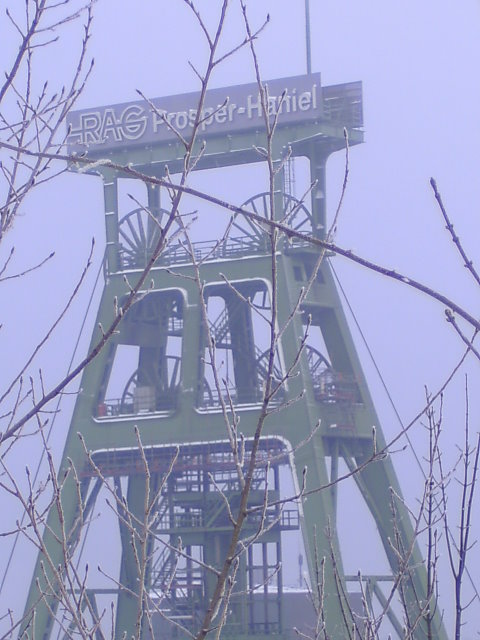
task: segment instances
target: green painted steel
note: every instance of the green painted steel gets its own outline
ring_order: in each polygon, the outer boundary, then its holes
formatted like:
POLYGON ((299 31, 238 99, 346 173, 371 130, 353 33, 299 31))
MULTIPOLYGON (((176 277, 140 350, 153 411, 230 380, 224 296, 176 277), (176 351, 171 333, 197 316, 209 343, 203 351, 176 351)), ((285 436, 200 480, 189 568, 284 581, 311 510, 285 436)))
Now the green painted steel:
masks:
MULTIPOLYGON (((142 609, 156 588, 169 603, 160 605, 177 621, 195 631, 216 578, 201 566, 218 566, 228 547, 230 526, 226 504, 214 487, 220 483, 234 510, 239 494, 218 394, 209 376, 201 298, 217 312, 210 326, 216 345, 232 363, 230 397, 247 443, 256 431, 265 372, 265 355, 258 346, 252 305, 269 314, 273 262, 263 233, 237 217, 235 223, 242 237, 198 247, 203 295, 194 282, 194 268, 181 246, 168 246, 150 273, 151 283, 120 324, 118 334, 84 371, 59 474, 71 469, 61 491, 61 510, 51 507, 47 530, 30 589, 26 614, 35 609, 34 630, 36 639, 51 638, 56 610, 55 592, 67 587, 54 583, 52 567, 65 566, 74 554, 102 482, 110 482, 121 548, 118 580, 115 637, 132 637, 140 624, 147 639, 149 626, 142 609), (134 348, 137 358, 120 398, 108 398, 108 385, 119 351, 134 348), (146 535, 146 519, 154 517, 156 536, 146 535), (174 455, 178 459, 165 485, 163 480, 174 455), (185 553, 179 566, 177 552, 179 536, 185 553), (48 593, 39 604, 38 587, 48 593), (144 446, 144 455, 139 454, 138 437, 144 446), (168 544, 156 550, 156 539, 168 544), (72 466, 81 480, 80 493, 72 466), (79 494, 85 506, 79 509, 79 494)), ((248 593, 262 571, 267 582, 271 567, 282 559, 282 531, 301 526, 311 585, 319 574, 314 559, 325 557, 323 598, 328 637, 335 640, 349 636, 352 620, 346 605, 347 584, 342 567, 342 551, 335 529, 338 496, 336 486, 316 492, 337 476, 339 459, 353 470, 372 454, 372 428, 375 424, 378 449, 385 443, 327 259, 322 262, 306 296, 294 314, 301 288, 306 286, 318 259, 318 250, 301 241, 282 241, 276 256, 279 328, 285 326, 275 367, 281 376, 295 363, 296 376, 291 376, 273 401, 279 407, 266 421, 261 448, 265 460, 270 457, 274 479, 270 485, 259 474, 249 505, 261 507, 266 492, 271 502, 280 498, 281 469, 292 459, 298 486, 305 480, 308 497, 301 506, 268 512, 273 526, 255 542, 259 546, 240 557, 236 578, 238 595, 233 594, 224 634, 236 637, 290 636, 288 629, 302 621, 287 620, 281 571, 273 591, 265 587, 258 597, 248 593), (328 355, 317 344, 309 343, 298 360, 298 350, 307 325, 321 333, 328 355)), ((129 294, 124 276, 134 286, 158 234, 158 227, 141 207, 119 216, 117 174, 99 167, 105 190, 106 238, 106 278, 91 345, 114 318, 115 301, 129 294)), ((296 207, 289 193, 276 195, 279 219, 292 201, 294 213, 284 221, 321 237, 326 226, 325 165, 330 154, 343 148, 345 126, 351 146, 363 141, 361 129, 340 111, 328 120, 278 126, 273 159, 280 162, 290 148, 294 157, 307 157, 314 186, 310 204, 296 207)), ((405 549, 413 547, 403 588, 410 618, 414 620, 425 600, 426 574, 391 460, 385 456, 353 476, 375 522, 394 577, 399 563, 390 541, 398 538, 405 549), (392 518, 392 494, 395 498, 396 519, 392 518)), ((265 135, 259 130, 210 137, 198 169, 232 166, 259 161, 254 146, 265 147, 265 135)), ((92 158, 105 157, 155 176, 163 176, 166 163, 173 174, 184 160, 181 144, 169 142, 142 148, 90 152, 92 158)), ((359 83, 324 88, 324 100, 337 96, 362 102, 359 83)), ((161 226, 163 211, 156 188, 148 187, 148 205, 161 226)), ((164 628, 159 621, 162 637, 183 637, 178 626, 164 628)), ((90 588, 81 607, 96 609, 95 590, 90 588)), ((435 617, 433 638, 446 638, 439 616, 435 617)), ((245 535, 255 535, 259 521, 247 520, 245 535)), ((254 211, 260 210, 265 200, 261 194, 251 202, 254 211)), ((412 637, 425 638, 425 626, 421 621, 412 637)), ((66 614, 69 627, 75 629, 75 611, 66 614)), ((376 581, 373 590, 383 600, 376 581)))

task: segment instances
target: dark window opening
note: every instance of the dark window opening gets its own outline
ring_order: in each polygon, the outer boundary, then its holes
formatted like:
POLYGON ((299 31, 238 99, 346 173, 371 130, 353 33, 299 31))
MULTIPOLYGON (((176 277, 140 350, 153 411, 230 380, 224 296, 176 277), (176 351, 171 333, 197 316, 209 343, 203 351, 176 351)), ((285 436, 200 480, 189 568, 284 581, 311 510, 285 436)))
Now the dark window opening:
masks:
POLYGON ((181 373, 181 359, 183 328, 183 299, 179 290, 167 292, 151 292, 141 297, 131 308, 120 326, 120 331, 105 376, 106 383, 101 393, 97 408, 97 417, 135 414, 133 415, 176 409, 181 373))

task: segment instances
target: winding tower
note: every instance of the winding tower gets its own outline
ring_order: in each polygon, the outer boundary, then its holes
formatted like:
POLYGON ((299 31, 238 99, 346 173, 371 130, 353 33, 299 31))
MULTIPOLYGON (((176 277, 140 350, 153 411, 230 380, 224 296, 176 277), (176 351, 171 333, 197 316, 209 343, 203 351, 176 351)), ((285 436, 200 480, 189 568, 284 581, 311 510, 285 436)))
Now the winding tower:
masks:
MULTIPOLYGON (((80 598, 84 616, 96 617, 110 600, 116 601, 115 636, 132 637, 138 624, 139 597, 149 602, 153 630, 165 639, 197 632, 217 578, 207 567, 218 567, 229 546, 232 526, 229 515, 238 505, 240 486, 221 407, 237 420, 248 459, 261 407, 269 354, 265 318, 271 313, 272 260, 264 228, 245 216, 235 215, 219 235, 217 222, 226 212, 212 211, 207 232, 216 239, 187 243, 177 228, 151 271, 148 285, 122 320, 114 337, 84 372, 63 456, 62 469, 76 468, 77 482, 68 478, 62 489, 63 524, 54 506, 49 513, 45 545, 54 566, 62 565, 65 549, 73 556, 95 551, 117 563, 111 580, 85 589, 80 598), (97 516, 102 491, 108 498, 114 526, 108 540, 97 516), (207 324, 214 345, 219 383, 215 382, 207 340, 207 324), (148 534, 140 545, 147 500, 152 501, 148 534), (195 282, 192 250, 200 273, 201 291, 195 282), (63 551, 57 537, 60 530, 66 531, 63 551), (138 558, 145 553, 145 569, 140 571, 138 558)), ((293 636, 294 625, 309 634, 306 596, 286 591, 282 571, 293 551, 287 540, 291 530, 300 530, 305 552, 306 581, 315 593, 320 559, 325 557, 322 590, 328 638, 344 639, 354 617, 361 630, 362 604, 351 614, 350 580, 342 569, 342 548, 335 532, 339 463, 352 471, 372 455, 372 426, 376 427, 377 447, 383 447, 384 440, 344 313, 328 258, 322 260, 317 272, 318 248, 296 237, 280 239, 277 252, 278 327, 286 326, 275 357, 274 378, 279 381, 292 371, 273 397, 261 439, 243 537, 251 543, 239 558, 223 634, 236 637, 293 636), (280 501, 305 483, 308 498, 284 504, 280 501), (297 308, 300 292, 313 279, 307 294, 297 308)), ((187 136, 199 96, 188 94, 154 100, 155 110, 141 102, 77 112, 71 115, 71 151, 86 149, 104 183, 106 227, 105 283, 95 326, 107 327, 115 317, 115 300, 122 302, 146 265, 168 214, 168 192, 151 184, 144 199, 128 211, 120 211, 120 173, 101 164, 105 158, 155 177, 181 172, 185 149, 168 124, 187 136)), ((288 156, 305 158, 313 189, 302 202, 294 198, 291 162, 278 172, 275 196, 277 220, 303 234, 323 238, 326 224, 325 169, 329 155, 345 147, 344 127, 351 146, 363 142, 361 83, 322 87, 318 73, 270 82, 268 86, 271 109, 282 109, 274 140, 274 160, 280 164, 288 156)), ((208 91, 197 146, 206 145, 196 168, 203 171, 261 165, 258 150, 266 146, 257 85, 208 91)), ((381 580, 394 580, 400 563, 391 541, 408 550, 414 538, 409 518, 399 499, 392 510, 392 494, 402 495, 390 458, 384 457, 352 476, 374 519, 391 569, 391 576, 362 576, 365 595, 386 606, 381 580)), ((34 630, 37 640, 76 631, 74 619, 56 610, 55 585, 40 553, 28 599, 26 617, 35 607, 34 630), (47 595, 38 605, 38 587, 47 595)), ((402 583, 407 615, 414 621, 425 604, 425 572, 416 544, 402 583)), ((268 194, 250 195, 243 208, 263 217, 269 216, 268 194)), ((403 638, 398 616, 388 609, 393 629, 403 638)), ((434 620, 434 638, 444 638, 440 621, 434 620)), ((416 638, 426 637, 424 625, 418 624, 416 638)), ((144 638, 153 632, 143 619, 144 638)), ((99 328, 95 329, 91 344, 98 342, 99 328)), ((95 631, 100 639, 103 621, 95 631)))

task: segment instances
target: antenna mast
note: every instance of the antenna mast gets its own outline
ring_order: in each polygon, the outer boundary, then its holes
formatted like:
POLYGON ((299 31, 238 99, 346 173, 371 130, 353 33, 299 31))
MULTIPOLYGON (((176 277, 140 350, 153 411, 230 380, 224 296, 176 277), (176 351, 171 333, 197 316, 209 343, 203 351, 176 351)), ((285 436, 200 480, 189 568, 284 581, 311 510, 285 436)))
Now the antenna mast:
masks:
POLYGON ((311 74, 311 48, 310 25, 310 11, 309 0, 305 0, 305 22, 306 44, 306 60, 307 74, 311 74))

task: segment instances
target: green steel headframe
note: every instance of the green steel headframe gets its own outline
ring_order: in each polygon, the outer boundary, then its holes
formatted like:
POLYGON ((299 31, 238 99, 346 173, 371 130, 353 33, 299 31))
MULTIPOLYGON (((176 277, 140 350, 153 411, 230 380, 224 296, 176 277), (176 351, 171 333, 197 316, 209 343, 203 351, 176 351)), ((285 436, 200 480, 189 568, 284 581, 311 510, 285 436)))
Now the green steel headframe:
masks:
MULTIPOLYGON (((272 261, 263 228, 241 215, 234 217, 225 234, 193 245, 203 285, 199 292, 188 246, 174 238, 161 254, 149 276, 151 283, 122 320, 117 334, 84 371, 59 472, 76 467, 77 482, 71 473, 61 490, 62 522, 57 508, 50 509, 44 543, 53 567, 78 554, 81 542, 88 549, 86 529, 105 483, 111 487, 119 535, 119 570, 111 589, 88 588, 83 595, 82 616, 95 615, 101 595, 116 599, 115 637, 132 637, 139 622, 139 600, 147 590, 158 637, 187 637, 182 630, 195 634, 215 583, 205 566, 217 567, 227 549, 231 529, 225 495, 233 510, 238 503, 239 483, 226 433, 222 402, 226 401, 237 416, 248 454, 263 398, 268 354, 257 317, 271 313, 272 261), (147 492, 156 496, 151 531, 145 538, 146 568, 139 574, 138 561, 147 492), (222 389, 213 380, 206 343, 206 321, 221 363, 222 389), (117 378, 122 380, 120 391, 112 391, 117 378), (184 553, 178 556, 179 537, 184 553), (140 454, 138 436, 145 447, 140 454)), ((277 635, 291 638, 294 626, 309 634, 307 620, 313 620, 305 594, 289 594, 282 583, 282 535, 289 530, 301 529, 307 564, 307 582, 315 594, 320 573, 327 638, 350 638, 354 617, 360 629, 365 604, 348 595, 353 577, 343 573, 341 544, 336 533, 338 463, 353 471, 372 456, 372 428, 375 424, 377 448, 386 445, 326 257, 316 273, 318 249, 299 239, 281 240, 277 253, 278 326, 286 326, 274 362, 274 375, 279 381, 294 364, 294 370, 271 401, 275 409, 265 423, 249 505, 263 513, 264 533, 258 537, 259 519, 247 518, 243 535, 252 542, 240 559, 223 633, 237 637, 277 635), (294 488, 304 485, 308 498, 280 507, 283 477, 292 471, 294 488), (298 308, 296 301, 313 276, 313 282, 298 308)), ((294 198, 287 162, 279 173, 276 192, 277 219, 305 235, 323 236, 326 225, 325 170, 328 157, 345 146, 344 127, 351 146, 363 142, 361 83, 322 87, 318 74, 269 82, 269 96, 282 111, 274 141, 274 161, 281 163, 287 156, 307 158, 313 188, 303 202, 294 198), (285 102, 274 101, 286 86, 285 102)), ((196 96, 188 95, 159 100, 153 113, 140 102, 72 114, 71 146, 86 144, 91 159, 108 159, 158 178, 181 171, 184 148, 165 123, 187 132, 196 96)), ((385 607, 389 589, 398 578, 405 603, 403 614, 386 607, 393 630, 402 638, 403 617, 418 623, 412 638, 426 638, 426 573, 390 457, 385 457, 366 465, 352 477, 377 526, 379 539, 391 568, 391 576, 363 576, 364 593, 385 607)), ((119 181, 123 176, 99 164, 95 169, 104 181, 106 225, 105 283, 95 326, 108 327, 114 318, 114 301, 125 297, 149 259, 169 210, 157 187, 147 187, 147 201, 125 213, 119 213, 119 181)), ((211 91, 205 107, 205 124, 196 144, 206 144, 196 169, 205 170, 259 163, 258 149, 265 146, 265 135, 258 112, 258 90, 250 86, 211 91)), ((74 633, 76 621, 67 610, 59 625, 55 593, 59 590, 43 554, 39 554, 26 606, 27 625, 21 631, 42 639, 74 633)), ((267 193, 250 196, 243 206, 261 217, 270 214, 267 193)), ((432 638, 446 637, 439 615, 435 617, 432 638)), ((144 621, 144 638, 152 632, 144 621)))

